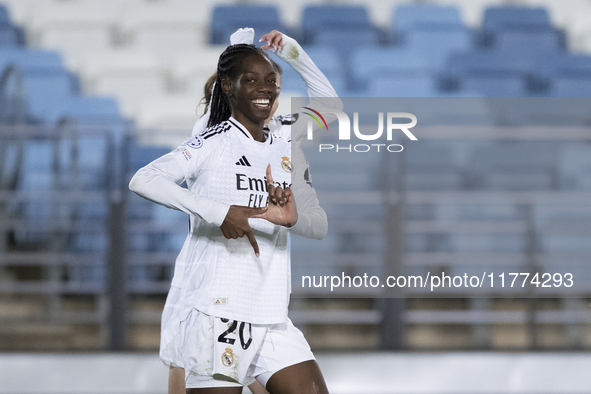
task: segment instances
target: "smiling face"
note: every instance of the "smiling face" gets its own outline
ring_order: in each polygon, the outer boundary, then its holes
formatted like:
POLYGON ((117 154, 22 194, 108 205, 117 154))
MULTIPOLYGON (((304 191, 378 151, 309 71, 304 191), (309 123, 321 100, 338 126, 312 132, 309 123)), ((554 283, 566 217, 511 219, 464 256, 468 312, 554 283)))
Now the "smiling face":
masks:
POLYGON ((232 112, 232 116, 242 123, 249 122, 255 124, 262 124, 270 115, 278 94, 277 83, 277 74, 270 62, 262 56, 257 54, 254 54, 245 58, 243 62, 241 71, 233 81, 228 79, 222 81, 222 88, 228 99, 232 112))

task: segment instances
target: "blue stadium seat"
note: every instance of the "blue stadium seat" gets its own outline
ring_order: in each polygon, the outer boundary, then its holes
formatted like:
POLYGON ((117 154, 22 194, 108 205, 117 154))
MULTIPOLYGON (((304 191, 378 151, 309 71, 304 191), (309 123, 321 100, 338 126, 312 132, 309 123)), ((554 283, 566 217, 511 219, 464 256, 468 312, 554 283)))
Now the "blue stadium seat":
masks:
POLYGON ((105 126, 115 123, 119 123, 124 121, 119 110, 118 102, 113 98, 90 96, 71 95, 67 97, 47 115, 45 119, 49 125, 61 120, 71 120, 75 121, 79 124, 91 124, 105 126))
POLYGON ((78 155, 77 166, 77 170, 79 178, 79 187, 88 190, 97 190, 106 189, 109 175, 113 169, 110 166, 111 162, 109 159, 112 155, 109 142, 106 136, 90 136, 82 135, 78 137, 77 145, 78 155))
POLYGON ((552 27, 548 13, 546 9, 542 7, 505 6, 498 7, 490 7, 486 9, 484 13, 482 26, 485 31, 495 31, 504 30, 508 28, 520 28, 525 27, 529 28, 540 27, 550 28, 552 27))
POLYGON ((491 73, 468 74, 461 77, 459 82, 461 90, 476 92, 486 97, 526 97, 528 94, 526 88, 526 82, 523 76, 519 73, 499 73, 489 72, 491 73))
MULTIPOLYGON (((31 197, 57 189, 56 178, 53 170, 54 146, 50 140, 40 140, 38 141, 27 141, 24 145, 17 184, 17 190, 24 192, 31 197)), ((25 225, 24 229, 15 231, 15 241, 17 245, 42 244, 48 241, 51 236, 47 231, 35 231, 38 221, 46 221, 57 217, 56 205, 46 199, 37 199, 33 198, 22 201, 10 201, 9 210, 15 212, 17 218, 24 221, 25 225)))
POLYGON ((531 53, 548 52, 556 52, 564 49, 561 37, 556 30, 544 28, 540 29, 524 28, 516 29, 504 30, 494 33, 492 45, 496 49, 504 51, 526 51, 531 53))
POLYGON ((530 57, 524 55, 518 51, 491 51, 484 50, 464 53, 458 53, 450 55, 446 66, 443 86, 448 89, 458 88, 465 91, 476 92, 488 97, 519 97, 527 95, 530 88, 530 78, 535 66, 539 61, 539 57, 534 56, 530 57))
POLYGON ((72 74, 64 68, 61 56, 56 52, 52 52, 36 50, 29 50, 22 48, 9 48, 0 52, 0 69, 5 69, 9 66, 13 65, 13 70, 20 79, 21 77, 29 115, 38 121, 44 123, 60 108, 66 107, 65 102, 75 93, 78 86, 72 74))
POLYGON ((46 140, 44 141, 30 141, 25 144, 21 172, 21 177, 18 188, 21 190, 48 190, 52 188, 52 173, 53 147, 51 141, 46 140))
POLYGON ((518 55, 520 53, 482 50, 469 52, 452 54, 448 59, 446 69, 446 73, 453 77, 458 77, 470 73, 475 73, 491 71, 492 72, 500 72, 504 71, 525 73, 532 68, 532 59, 518 55))
POLYGON ((7 65, 13 64, 19 67, 28 69, 35 68, 41 69, 46 68, 63 68, 64 64, 61 56, 58 52, 33 49, 17 48, 3 48, 0 52, 0 70, 4 69, 7 65))
POLYGON ((68 267, 68 273, 69 281, 79 283, 92 283, 102 285, 106 282, 107 268, 104 262, 109 245, 108 235, 104 233, 77 232, 71 235, 70 243, 67 251, 75 253, 87 253, 91 252, 95 258, 93 263, 89 263, 86 256, 84 263, 72 265, 68 267))
MULTIPOLYGON (((481 42, 483 46, 493 46, 499 38, 497 36, 503 32, 510 32, 514 31, 515 35, 509 37, 509 39, 515 39, 517 45, 524 44, 528 41, 535 43, 537 45, 552 45, 554 39, 560 47, 564 47, 564 33, 552 26, 547 10, 541 7, 502 6, 500 7, 490 7, 485 10, 482 26, 482 33, 481 42), (548 38, 542 38, 547 34, 548 38)), ((510 41, 503 45, 511 45, 510 41)))
POLYGON ((6 8, 4 5, 0 4, 0 25, 3 25, 10 24, 10 20, 7 9, 6 8))
POLYGON ((547 57, 546 61, 542 63, 536 72, 548 87, 547 95, 553 97, 590 97, 589 89, 591 77, 591 56, 582 54, 555 54, 557 55, 547 57))
POLYGON ((14 27, 7 25, 0 25, 0 48, 9 47, 14 47, 19 44, 19 40, 18 31, 14 27))
POLYGON ((591 97, 591 73, 571 74, 555 76, 550 82, 550 88, 547 94, 552 97, 591 97))
POLYGON ((377 30, 370 26, 369 27, 326 30, 319 31, 314 35, 313 42, 317 45, 328 46, 336 48, 343 52, 349 53, 351 48, 365 46, 374 46, 379 44, 379 36, 377 30))
POLYGON ((431 73, 436 71, 435 66, 430 60, 428 55, 422 52, 410 51, 406 49, 395 49, 375 47, 371 48, 359 48, 353 54, 351 61, 351 67, 353 83, 356 88, 361 90, 368 89, 371 79, 382 76, 383 77, 390 75, 395 76, 413 76, 419 74, 424 74, 431 73))
MULTIPOLYGON (((22 46, 24 43, 24 33, 21 28, 15 26, 11 23, 10 18, 8 11, 4 5, 0 4, 0 48, 4 49, 10 47, 22 46)), ((2 67, 0 67, 1 72, 2 67)))
POLYGON ((451 6, 430 4, 403 4, 395 8, 392 20, 392 24, 395 29, 399 31, 406 31, 415 27, 440 26, 464 26, 461 16, 459 8, 455 6, 451 6))
POLYGON ((343 65, 338 53, 334 48, 322 46, 307 46, 305 49, 306 52, 311 58, 317 66, 324 73, 340 73, 344 71, 343 65))
POLYGON ((338 5, 319 5, 317 6, 308 6, 304 9, 301 26, 302 32, 302 44, 316 44, 321 36, 321 32, 330 31, 340 33, 351 32, 363 35, 365 40, 372 40, 375 38, 371 32, 375 32, 375 28, 371 22, 367 10, 364 6, 338 5))
POLYGON ((564 75, 586 73, 591 73, 591 56, 586 54, 557 53, 546 57, 544 62, 539 65, 539 69, 537 72, 547 78, 551 78, 557 75, 564 75))
POLYGON ((473 49, 473 36, 471 30, 463 26, 453 26, 445 26, 438 28, 411 28, 406 32, 403 47, 416 52, 424 53, 434 63, 434 67, 441 70, 444 66, 448 56, 452 53, 457 52, 466 52, 473 49))
POLYGON ((141 146, 136 144, 138 143, 133 143, 130 148, 129 166, 129 170, 131 175, 135 174, 139 169, 145 166, 154 160, 170 152, 172 150, 168 147, 148 146, 141 146))
POLYGON ((404 43, 407 32, 413 29, 432 30, 438 30, 444 28, 466 28, 461 17, 459 8, 455 6, 449 6, 429 4, 405 4, 397 7, 394 11, 392 18, 392 23, 391 38, 393 43, 404 43))
POLYGON ((438 97, 437 87, 438 81, 436 76, 431 74, 417 74, 415 75, 407 75, 397 76, 393 75, 385 76, 380 76, 371 79, 368 94, 372 97, 438 97))
POLYGON ((44 124, 59 108, 63 108, 66 102, 70 100, 74 92, 73 86, 70 73, 63 69, 23 69, 23 80, 26 97, 28 114, 44 124))
POLYGON ((285 28, 279 17, 279 14, 275 6, 252 5, 223 5, 214 7, 210 28, 210 44, 230 44, 230 35, 235 32, 238 28, 251 27, 255 29, 255 44, 265 34, 275 29, 281 31, 285 31, 285 28))

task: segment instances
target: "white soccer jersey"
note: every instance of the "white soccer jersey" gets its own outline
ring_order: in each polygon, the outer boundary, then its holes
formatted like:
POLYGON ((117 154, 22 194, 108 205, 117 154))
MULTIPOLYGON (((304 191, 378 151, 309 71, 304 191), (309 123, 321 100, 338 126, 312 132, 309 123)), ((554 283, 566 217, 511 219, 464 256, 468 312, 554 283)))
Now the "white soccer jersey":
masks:
POLYGON ((271 134, 264 143, 255 141, 247 130, 235 119, 231 118, 194 137, 174 151, 156 160, 139 171, 132 180, 130 186, 139 195, 166 206, 187 212, 191 215, 190 233, 184 245, 175 268, 173 286, 182 287, 181 297, 182 307, 178 310, 182 318, 193 306, 206 314, 259 324, 274 324, 286 321, 290 287, 288 229, 261 219, 249 219, 260 249, 260 258, 256 257, 247 238, 226 239, 219 228, 225 217, 230 205, 261 207, 267 206, 266 175, 267 164, 270 163, 274 181, 284 187, 291 185, 298 212, 298 222, 289 230, 293 233, 313 238, 321 238, 327 231, 326 215, 319 205, 314 191, 304 178, 307 168, 304 156, 297 144, 292 148, 289 141, 271 134), (187 182, 188 190, 178 187, 183 181, 187 182))

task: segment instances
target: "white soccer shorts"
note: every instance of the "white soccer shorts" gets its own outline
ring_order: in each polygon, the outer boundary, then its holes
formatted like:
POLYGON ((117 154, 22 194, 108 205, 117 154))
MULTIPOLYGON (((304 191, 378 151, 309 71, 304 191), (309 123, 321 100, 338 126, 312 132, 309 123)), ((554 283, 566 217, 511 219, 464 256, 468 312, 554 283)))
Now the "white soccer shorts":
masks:
POLYGON ((292 365, 316 359, 303 335, 289 320, 285 323, 270 325, 259 325, 223 319, 205 314, 194 308, 185 321, 181 323, 182 348, 181 352, 185 370, 186 388, 235 387, 251 384, 256 379, 265 385, 273 373, 292 365))

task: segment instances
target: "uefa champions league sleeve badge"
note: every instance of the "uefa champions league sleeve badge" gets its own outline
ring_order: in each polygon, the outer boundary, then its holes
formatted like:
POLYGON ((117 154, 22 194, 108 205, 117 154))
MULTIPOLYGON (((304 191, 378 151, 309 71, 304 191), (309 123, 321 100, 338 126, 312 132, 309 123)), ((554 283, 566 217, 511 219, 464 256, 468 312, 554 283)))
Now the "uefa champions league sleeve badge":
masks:
POLYGON ((198 149, 202 147, 204 143, 203 139, 199 136, 195 136, 195 137, 187 142, 187 146, 194 149, 198 149))

